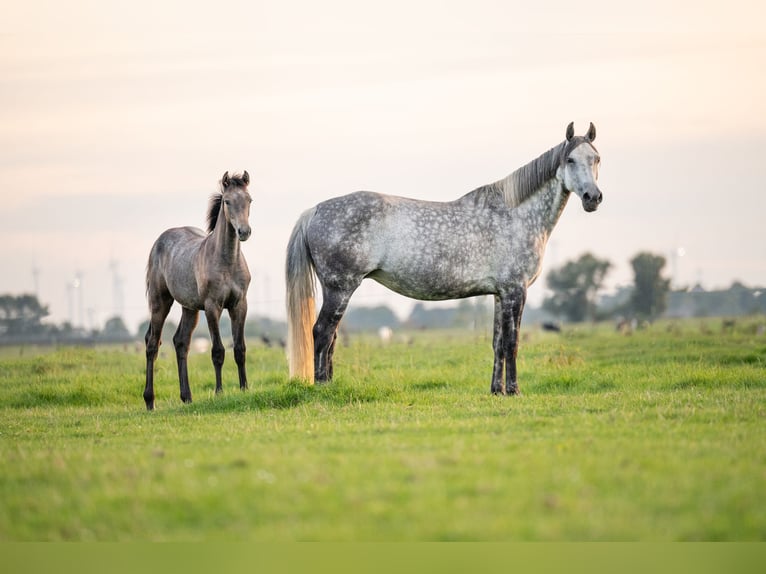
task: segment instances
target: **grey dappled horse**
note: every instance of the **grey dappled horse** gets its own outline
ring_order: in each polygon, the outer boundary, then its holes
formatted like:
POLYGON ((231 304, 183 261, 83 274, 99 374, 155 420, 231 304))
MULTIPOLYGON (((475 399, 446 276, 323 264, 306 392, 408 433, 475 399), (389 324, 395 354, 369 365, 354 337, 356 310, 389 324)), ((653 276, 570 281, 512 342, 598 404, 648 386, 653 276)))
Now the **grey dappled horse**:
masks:
POLYGON ((402 295, 423 300, 442 300, 494 294, 495 308, 493 346, 495 358, 490 391, 497 394, 518 394, 516 363, 520 322, 528 288, 539 275, 545 246, 571 193, 578 195, 586 212, 595 212, 603 197, 596 183, 600 159, 593 143, 596 133, 593 123, 584 137, 575 135, 572 122, 566 127, 566 140, 501 180, 479 188, 452 202, 430 202, 366 192, 359 192, 325 201, 300 215, 288 243, 286 267, 288 327, 288 352, 290 376, 319 381, 333 379, 332 361, 337 328, 351 297, 364 278, 371 278, 402 295), (323 303, 315 323, 314 294, 314 273, 322 287, 323 303))
POLYGON ((223 309, 227 309, 230 315, 234 346, 234 355, 238 370, 240 389, 247 389, 244 331, 247 309, 246 296, 251 276, 240 248, 240 241, 246 241, 250 236, 249 212, 252 200, 248 190, 249 176, 246 170, 241 176, 225 173, 220 183, 220 193, 211 196, 207 216, 207 233, 195 227, 171 228, 162 233, 152 247, 148 261, 146 280, 148 301, 151 314, 150 325, 146 334, 146 386, 143 396, 148 410, 154 410, 153 370, 161 339, 162 328, 174 300, 182 305, 182 318, 173 339, 177 360, 181 400, 189 403, 192 399, 187 370, 187 359, 192 333, 198 322, 198 311, 204 311, 212 341, 212 360, 215 369, 216 393, 222 392, 221 370, 225 354, 219 328, 219 320, 223 309))

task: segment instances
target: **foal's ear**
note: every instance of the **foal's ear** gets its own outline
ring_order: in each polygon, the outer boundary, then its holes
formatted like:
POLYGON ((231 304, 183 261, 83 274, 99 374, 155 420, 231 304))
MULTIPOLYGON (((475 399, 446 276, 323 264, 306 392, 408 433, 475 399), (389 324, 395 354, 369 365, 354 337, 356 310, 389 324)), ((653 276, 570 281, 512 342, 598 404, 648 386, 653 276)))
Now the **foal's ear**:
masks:
POLYGON ((248 172, 245 170, 243 174, 242 179, 245 185, 249 185, 250 179, 248 172))
POLYGON ((228 187, 230 183, 230 180, 229 175, 227 170, 222 177, 221 182, 222 186, 224 189, 228 187))
POLYGON ((596 129, 593 123, 591 121, 589 129, 585 136, 588 141, 593 142, 596 136, 596 129))
POLYGON ((569 141, 574 137, 574 123, 570 122, 566 130, 566 140, 569 141))

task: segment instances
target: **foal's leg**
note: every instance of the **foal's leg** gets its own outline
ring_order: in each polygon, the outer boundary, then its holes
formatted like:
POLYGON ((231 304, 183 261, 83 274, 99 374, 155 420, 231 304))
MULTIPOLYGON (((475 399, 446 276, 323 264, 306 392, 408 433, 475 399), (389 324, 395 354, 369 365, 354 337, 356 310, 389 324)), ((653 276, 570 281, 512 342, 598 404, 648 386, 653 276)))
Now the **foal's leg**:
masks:
POLYGON ((346 309, 353 291, 334 290, 325 288, 323 292, 323 304, 313 329, 315 356, 315 381, 321 382, 332 380, 332 349, 338 325, 346 309))
POLYGON ((161 343, 161 337, 163 325, 172 305, 173 300, 169 293, 153 293, 149 291, 149 304, 151 316, 149 326, 145 336, 146 352, 146 380, 145 389, 143 395, 147 410, 152 411, 155 405, 155 395, 153 385, 154 366, 161 343))
POLYGON ((248 388, 246 372, 246 347, 244 335, 245 323, 247 312, 247 301, 243 298, 237 306, 229 310, 229 315, 231 319, 233 339, 234 354, 235 360, 238 370, 240 389, 244 391, 248 388))
POLYGON ((491 389, 492 394, 503 394, 504 390, 503 384, 504 364, 503 328, 501 298, 495 294, 493 341, 493 350, 494 356, 491 389))
POLYGON ((192 333, 198 322, 198 311, 183 307, 182 312, 182 318, 173 339, 176 352, 180 390, 180 397, 183 403, 188 403, 193 402, 188 377, 187 361, 192 333))
POLYGON ((505 394, 512 395, 519 394, 516 363, 518 348, 521 318, 526 298, 526 289, 518 287, 510 291, 502 300, 503 343, 506 371, 505 394))
POLYGON ((212 343, 212 348, 211 355, 215 371, 216 385, 216 394, 221 393, 222 389, 221 371, 225 356, 225 349, 220 334, 219 321, 222 309, 213 303, 206 303, 205 308, 205 312, 212 343))

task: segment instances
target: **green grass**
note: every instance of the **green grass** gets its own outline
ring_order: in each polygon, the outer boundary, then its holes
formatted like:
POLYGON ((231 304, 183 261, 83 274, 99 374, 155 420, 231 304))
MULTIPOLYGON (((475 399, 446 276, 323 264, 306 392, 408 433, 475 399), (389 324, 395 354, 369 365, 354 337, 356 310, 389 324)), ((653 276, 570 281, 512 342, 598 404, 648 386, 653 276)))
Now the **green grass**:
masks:
POLYGON ((206 354, 190 358, 193 404, 180 404, 172 349, 166 345, 156 371, 157 411, 148 414, 142 402, 144 353, 117 349, 62 349, 49 353, 4 351, 0 364, 0 540, 716 540, 765 540, 766 532, 766 338, 750 328, 724 334, 714 326, 661 324, 626 337, 605 328, 580 327, 555 336, 528 329, 519 354, 521 397, 490 396, 491 348, 489 337, 468 332, 415 333, 412 340, 383 347, 372 338, 358 338, 336 352, 335 382, 314 388, 288 381, 283 352, 254 346, 248 352, 250 391, 239 393, 231 351, 224 367, 224 395, 215 397, 212 366, 206 354))

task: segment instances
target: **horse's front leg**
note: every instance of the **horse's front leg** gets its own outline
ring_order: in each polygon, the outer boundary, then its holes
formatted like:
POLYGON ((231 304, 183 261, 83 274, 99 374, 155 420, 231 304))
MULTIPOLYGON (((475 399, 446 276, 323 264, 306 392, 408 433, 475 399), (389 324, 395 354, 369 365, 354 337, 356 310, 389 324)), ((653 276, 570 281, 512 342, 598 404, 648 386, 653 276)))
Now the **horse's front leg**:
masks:
POLYGON ((510 395, 519 394, 517 378, 517 367, 516 363, 518 350, 521 319, 526 298, 526 288, 518 287, 510 291, 502 301, 502 311, 503 353, 505 357, 506 376, 505 385, 505 394, 510 395))
POLYGON ((248 388, 246 369, 246 347, 244 335, 245 325, 247 313, 247 302, 244 297, 237 306, 229 310, 232 326, 234 356, 238 371, 240 389, 244 391, 248 388))
POLYGON ((225 355, 225 349, 221 339, 219 324, 222 308, 211 302, 206 302, 205 307, 205 314, 211 338, 212 346, 211 356, 215 371, 216 385, 216 394, 222 393, 222 377, 221 373, 225 355))
POLYGON ((503 331, 502 312, 500 296, 495 295, 494 323, 493 336, 493 350, 494 356, 491 389, 492 394, 503 394, 504 388, 503 384, 504 364, 503 331))

